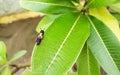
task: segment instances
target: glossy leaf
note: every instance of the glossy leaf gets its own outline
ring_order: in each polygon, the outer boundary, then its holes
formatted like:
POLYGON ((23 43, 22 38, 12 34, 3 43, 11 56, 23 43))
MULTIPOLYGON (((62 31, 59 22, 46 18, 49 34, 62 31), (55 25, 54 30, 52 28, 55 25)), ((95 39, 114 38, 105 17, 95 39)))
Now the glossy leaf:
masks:
POLYGON ((34 75, 31 70, 27 69, 21 74, 24 75, 34 75))
POLYGON ((11 75, 11 71, 9 66, 5 67, 5 68, 1 73, 0 75, 11 75))
POLYGON ((116 1, 117 0, 88 0, 88 4, 90 8, 95 8, 105 6, 110 5, 116 1))
POLYGON ((7 61, 6 55, 7 55, 6 51, 6 47, 4 43, 5 42, 0 41, 0 64, 5 64, 7 61))
POLYGON ((87 43, 88 41, 88 45, 91 50, 93 54, 96 58, 99 63, 102 67, 108 74, 115 75, 120 75, 120 43, 116 36, 113 33, 105 24, 93 17, 90 17, 89 20, 91 24, 91 35, 88 40, 87 43))
POLYGON ((27 51, 23 50, 21 51, 20 51, 13 55, 9 62, 12 62, 18 59, 24 55, 25 55, 27 51))
POLYGON ((77 8, 72 4, 71 0, 21 0, 21 2, 20 2, 22 7, 23 7, 29 10, 36 11, 44 13, 50 13, 48 14, 58 13, 62 13, 75 10, 77 8))
POLYGON ((53 23, 56 18, 60 16, 61 15, 46 15, 40 22, 37 27, 36 30, 38 33, 39 33, 41 29, 44 29, 44 32, 48 27, 49 29, 49 26, 53 23))
POLYGON ((40 45, 35 45, 34 50, 32 57, 32 71, 33 71, 35 75, 63 75, 70 69, 77 59, 80 53, 83 46, 89 35, 89 22, 86 17, 81 15, 78 13, 65 13, 56 19, 52 24, 46 31, 43 39, 40 45))
POLYGON ((89 49, 87 45, 86 44, 82 51, 79 57, 77 62, 78 66, 78 75, 100 75, 100 67, 97 62, 96 60, 89 49))
POLYGON ((99 7, 101 8, 95 8, 90 10, 90 14, 94 16, 100 20, 107 26, 108 26, 117 37, 119 40, 120 42, 120 33, 119 24, 116 18, 110 14, 108 10, 104 7, 99 7))

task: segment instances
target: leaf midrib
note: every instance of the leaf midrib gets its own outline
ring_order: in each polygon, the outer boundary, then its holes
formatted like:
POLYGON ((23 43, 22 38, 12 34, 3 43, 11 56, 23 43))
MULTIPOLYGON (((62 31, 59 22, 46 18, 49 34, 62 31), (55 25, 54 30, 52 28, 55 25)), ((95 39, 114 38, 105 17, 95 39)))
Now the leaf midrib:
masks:
POLYGON ((92 74, 90 72, 90 64, 89 60, 90 62, 90 57, 88 47, 87 45, 87 58, 88 66, 87 64, 88 68, 88 75, 92 74))
POLYGON ((57 57, 59 54, 64 45, 72 31, 76 25, 81 16, 82 15, 79 15, 72 26, 70 30, 61 44, 57 52, 51 61, 46 70, 45 73, 47 73, 49 69, 54 62, 57 57))
POLYGON ((90 16, 87 16, 89 21, 90 21, 90 22, 92 26, 96 32, 98 36, 101 40, 101 42, 103 45, 108 55, 109 55, 111 60, 112 60, 113 64, 114 65, 116 69, 118 69, 113 59, 112 58, 112 57, 108 51, 106 50, 108 50, 104 43, 104 42, 99 34, 98 30, 96 29, 94 24, 89 17, 90 16))
POLYGON ((71 8, 77 8, 73 6, 70 6, 62 4, 59 4, 55 3, 57 4, 53 3, 42 2, 34 1, 23 1, 25 2, 36 3, 49 5, 58 6, 71 8))

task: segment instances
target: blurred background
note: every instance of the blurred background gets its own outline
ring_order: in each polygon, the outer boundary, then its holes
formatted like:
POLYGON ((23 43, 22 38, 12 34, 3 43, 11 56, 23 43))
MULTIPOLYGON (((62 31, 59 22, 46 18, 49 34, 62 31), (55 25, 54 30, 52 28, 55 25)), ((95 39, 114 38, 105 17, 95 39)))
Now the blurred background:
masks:
POLYGON ((0 0, 0 15, 4 15, 14 13, 20 12, 25 10, 24 9, 20 7, 19 2, 19 0, 0 0))
POLYGON ((38 33, 35 30, 36 26, 39 22, 43 16, 44 15, 40 13, 32 12, 28 11, 22 8, 19 3, 19 0, 0 0, 0 41, 4 41, 7 47, 8 58, 9 60, 11 56, 17 52, 21 50, 27 50, 27 54, 12 64, 12 65, 16 65, 20 69, 16 71, 12 66, 13 74, 14 75, 20 75, 21 73, 24 69, 24 67, 26 67, 30 65, 30 59, 33 47, 34 47, 35 41, 37 37, 38 33))

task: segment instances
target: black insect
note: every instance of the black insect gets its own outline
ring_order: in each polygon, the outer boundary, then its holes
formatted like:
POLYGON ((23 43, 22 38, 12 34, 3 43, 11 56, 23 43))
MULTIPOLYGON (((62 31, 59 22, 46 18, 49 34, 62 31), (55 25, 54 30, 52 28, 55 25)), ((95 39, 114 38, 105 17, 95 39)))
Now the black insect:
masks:
POLYGON ((36 40, 37 45, 39 45, 43 39, 44 37, 44 30, 41 30, 36 40))

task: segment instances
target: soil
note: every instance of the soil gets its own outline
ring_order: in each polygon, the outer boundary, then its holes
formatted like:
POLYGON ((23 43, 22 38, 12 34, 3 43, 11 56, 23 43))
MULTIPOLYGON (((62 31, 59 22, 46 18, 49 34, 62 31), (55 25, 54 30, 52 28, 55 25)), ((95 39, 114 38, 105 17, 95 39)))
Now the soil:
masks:
MULTIPOLYGON (((31 55, 35 42, 36 39, 38 34, 37 33, 35 30, 35 29, 37 25, 41 19, 43 17, 37 17, 35 18, 31 18, 23 20, 21 20, 8 24, 0 24, 0 41, 4 41, 7 47, 7 51, 8 59, 10 59, 12 55, 21 50, 27 50, 27 54, 25 55, 21 58, 13 63, 12 65, 21 66, 30 65, 30 61, 31 55)), ((18 75, 20 74, 16 74, 14 75, 18 75)))

